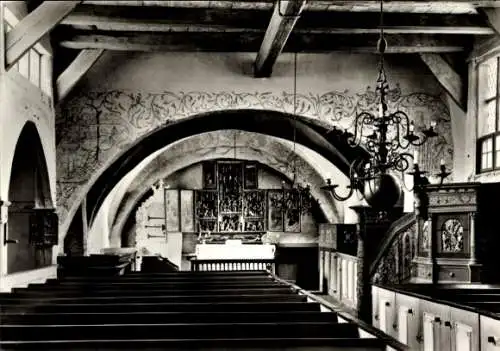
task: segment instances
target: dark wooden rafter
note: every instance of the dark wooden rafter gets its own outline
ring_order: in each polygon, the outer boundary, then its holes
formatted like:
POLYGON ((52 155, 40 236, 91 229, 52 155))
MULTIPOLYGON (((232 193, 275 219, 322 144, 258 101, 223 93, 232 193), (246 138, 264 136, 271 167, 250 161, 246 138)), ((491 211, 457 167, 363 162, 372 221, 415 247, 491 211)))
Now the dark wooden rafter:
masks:
POLYGON ((277 0, 268 26, 254 64, 254 73, 255 77, 270 77, 273 67, 279 55, 282 51, 305 5, 306 0, 295 0, 291 1, 277 0))
MULTIPOLYGON (((386 12, 406 12, 429 13, 451 13, 455 14, 464 13, 472 13, 475 6, 488 7, 500 7, 500 3, 496 0, 469 1, 463 0, 392 0, 387 2, 386 7, 386 12)), ((175 2, 177 6, 193 8, 195 7, 232 9, 241 8, 245 9, 252 8, 267 9, 271 8, 273 4, 273 0, 263 0, 209 1, 195 1, 183 0, 175 2)), ((313 10, 348 11, 352 10, 361 11, 379 11, 379 6, 378 1, 370 0, 325 1, 315 0, 311 0, 306 7, 307 10, 313 10)), ((85 0, 85 4, 93 5, 126 6, 135 7, 139 4, 145 7, 173 7, 170 1, 131 1, 121 0, 117 1, 85 0)))
MULTIPOLYGON (((256 52, 261 47, 262 39, 261 33, 250 32, 246 33, 179 32, 159 33, 131 32, 98 31, 77 30, 60 33, 59 43, 62 47, 74 49, 100 49, 126 51, 157 51, 204 52, 256 52)), ((342 51, 366 53, 375 53, 378 34, 356 35, 342 35, 299 33, 291 33, 283 52, 302 52, 316 53, 338 51, 342 51)), ((417 34, 408 35, 388 34, 386 36, 388 43, 387 53, 410 53, 429 52, 433 53, 448 52, 460 52, 470 49, 472 42, 470 37, 457 35, 453 36, 417 34)))
POLYGON ((433 53, 419 53, 422 60, 434 75, 440 84, 463 111, 466 111, 466 86, 464 81, 462 78, 453 68, 441 55, 433 53))
POLYGON ((483 15, 485 19, 494 31, 495 31, 496 35, 500 35, 500 8, 481 8, 477 10, 483 15))
POLYGON ((83 49, 70 65, 59 75, 56 81, 57 100, 61 100, 65 98, 71 90, 77 83, 101 56, 105 50, 102 49, 83 49))
POLYGON ((10 31, 6 34, 5 55, 5 63, 8 68, 12 67, 20 58, 46 34, 50 31, 72 11, 82 1, 45 1, 32 12, 24 18, 10 31))
MULTIPOLYGON (((80 5, 60 23, 80 29, 89 29, 111 31, 132 31, 165 32, 175 31, 222 32, 247 31, 264 32, 269 24, 269 12, 260 10, 219 10, 200 8, 191 8, 141 7, 135 8, 127 6, 98 6, 80 5)), ((404 14, 387 13, 385 17, 385 27, 386 33, 402 34, 449 34, 490 35, 495 33, 480 16, 460 15, 429 14, 425 15, 408 13, 404 14)), ((293 30, 295 33, 356 34, 378 33, 379 18, 375 13, 361 12, 337 12, 303 11, 293 30)))

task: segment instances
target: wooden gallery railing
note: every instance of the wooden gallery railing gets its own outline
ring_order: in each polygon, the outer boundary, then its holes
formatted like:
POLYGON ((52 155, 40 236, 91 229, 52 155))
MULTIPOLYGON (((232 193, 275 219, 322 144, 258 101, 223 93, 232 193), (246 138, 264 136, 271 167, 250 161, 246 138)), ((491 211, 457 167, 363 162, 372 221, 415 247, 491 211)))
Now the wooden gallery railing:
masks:
POLYGON ((336 298, 348 307, 355 308, 357 301, 357 294, 356 296, 357 283, 358 257, 334 251, 320 250, 320 271, 322 278, 323 276, 321 290, 336 298))
MULTIPOLYGON (((355 231, 355 227, 343 224, 321 224, 320 228, 319 247, 320 283, 320 291, 335 297, 347 307, 356 308, 357 300, 356 290, 357 286, 358 259, 356 255, 357 249, 355 231)), ((378 253, 370 267, 370 273, 374 281, 379 282, 401 283, 410 279, 412 270, 412 260, 415 254, 416 237, 415 233, 416 227, 416 218, 414 213, 407 213, 393 223, 382 240, 378 253)))
POLYGON ((320 289, 323 293, 331 295, 348 307, 355 308, 357 301, 357 294, 356 296, 357 284, 358 258, 356 257, 357 245, 356 229, 355 225, 337 224, 321 224, 319 228, 319 249, 320 283, 320 289))
POLYGON ((373 261, 370 268, 370 275, 375 283, 389 284, 398 284, 406 282, 410 280, 412 276, 413 261, 417 250, 417 237, 416 228, 417 220, 414 213, 407 213, 394 222, 388 230, 381 242, 377 255, 373 261))
POLYGON ((265 270, 275 273, 275 260, 267 259, 220 259, 206 259, 202 260, 196 259, 191 259, 191 271, 242 271, 265 270))

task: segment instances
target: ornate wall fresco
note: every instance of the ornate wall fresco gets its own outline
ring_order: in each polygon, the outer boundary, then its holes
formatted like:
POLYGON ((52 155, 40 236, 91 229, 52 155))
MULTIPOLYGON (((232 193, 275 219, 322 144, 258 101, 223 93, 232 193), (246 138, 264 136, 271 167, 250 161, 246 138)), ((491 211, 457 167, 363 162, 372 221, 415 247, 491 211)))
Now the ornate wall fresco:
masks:
MULTIPOLYGON (((122 152, 146 135, 171 123, 197 114, 221 110, 256 109, 293 113, 293 95, 287 92, 279 94, 270 92, 237 92, 233 91, 205 92, 201 91, 179 92, 168 91, 152 93, 122 90, 104 91, 88 91, 75 96, 59 107, 56 124, 58 191, 59 214, 61 222, 68 220, 68 211, 73 211, 92 181, 122 152)), ((421 128, 431 120, 436 120, 439 138, 428 145, 421 153, 422 168, 434 173, 437 169, 439 163, 433 162, 433 168, 429 167, 430 162, 443 158, 448 166, 452 164, 453 150, 450 116, 447 106, 438 96, 418 92, 412 93, 403 93, 397 85, 389 94, 389 109, 397 108, 405 111, 414 118, 416 129, 421 128)), ((365 110, 377 111, 376 92, 368 87, 366 90, 358 93, 349 91, 331 91, 320 94, 299 94, 297 98, 297 114, 306 117, 314 119, 333 128, 351 129, 354 115, 365 110)))

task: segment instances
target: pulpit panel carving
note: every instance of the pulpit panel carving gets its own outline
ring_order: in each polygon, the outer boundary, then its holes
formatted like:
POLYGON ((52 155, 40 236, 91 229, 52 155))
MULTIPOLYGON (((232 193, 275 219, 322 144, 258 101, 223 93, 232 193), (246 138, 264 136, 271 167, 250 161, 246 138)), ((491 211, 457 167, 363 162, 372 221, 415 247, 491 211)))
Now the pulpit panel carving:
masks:
POLYGON ((451 213, 449 214, 438 214, 434 215, 436 224, 435 228, 437 244, 436 246, 438 255, 445 257, 466 257, 470 251, 469 234, 468 215, 460 213, 451 213))
POLYGON ((463 226, 459 220, 455 219, 447 219, 443 224, 441 228, 441 240, 442 246, 441 248, 442 252, 452 252, 450 253, 462 252, 464 249, 464 230, 463 226))

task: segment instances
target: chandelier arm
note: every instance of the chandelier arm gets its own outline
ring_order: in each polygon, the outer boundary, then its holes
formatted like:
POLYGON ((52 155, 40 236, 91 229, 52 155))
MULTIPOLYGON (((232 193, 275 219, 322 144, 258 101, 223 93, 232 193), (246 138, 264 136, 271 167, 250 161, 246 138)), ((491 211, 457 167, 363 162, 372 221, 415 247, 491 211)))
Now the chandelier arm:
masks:
POLYGON ((368 117, 369 120, 374 118, 373 117, 373 116, 366 112, 362 112, 355 117, 354 126, 354 134, 352 137, 352 141, 349 140, 351 138, 348 138, 348 140, 349 145, 353 146, 358 146, 361 144, 362 138, 362 132, 364 124, 365 126, 365 121, 368 117), (357 126, 360 125, 359 127, 357 126))
POLYGON ((391 142, 391 150, 396 150, 399 148, 403 148, 401 142, 400 124, 395 121, 394 120, 394 124, 396 127, 396 136, 391 142))
MULTIPOLYGON (((395 119, 397 122, 397 127, 398 133, 399 135, 399 128, 403 128, 404 131, 405 129, 405 135, 410 135, 411 131, 410 130, 410 120, 407 114, 402 111, 398 110, 392 114, 395 119)), ((402 149, 408 149, 410 145, 414 145, 413 143, 408 140, 404 138, 402 139, 406 140, 406 143, 401 142, 401 139, 398 135, 398 140, 399 146, 402 149)))
POLYGON ((414 186, 410 189, 406 184, 405 178, 405 174, 404 171, 401 171, 401 176, 402 182, 401 182, 405 190, 407 190, 409 192, 413 192, 415 188, 415 184, 412 185, 414 186))
POLYGON ((348 199, 353 195, 354 191, 352 187, 349 187, 349 191, 347 195, 343 196, 341 196, 335 192, 337 191, 333 187, 330 191, 330 192, 335 200, 343 202, 344 201, 348 199))
POLYGON ((411 163, 407 160, 409 159, 413 159, 413 155, 409 154, 411 153, 404 152, 404 153, 397 154, 394 161, 394 167, 396 170, 404 172, 405 171, 409 168, 410 164, 411 163))
POLYGON ((348 193, 344 196, 339 195, 335 190, 337 186, 332 186, 329 190, 331 194, 336 201, 344 201, 348 199, 352 196, 356 189, 358 181, 359 181, 357 175, 356 170, 359 166, 364 160, 363 158, 358 158, 352 162, 349 168, 349 179, 350 185, 347 186, 348 190, 349 189, 348 193))
POLYGON ((424 133, 423 136, 418 138, 420 141, 419 142, 415 141, 416 142, 411 142, 411 145, 416 146, 421 146, 425 143, 427 142, 428 138, 424 133))

